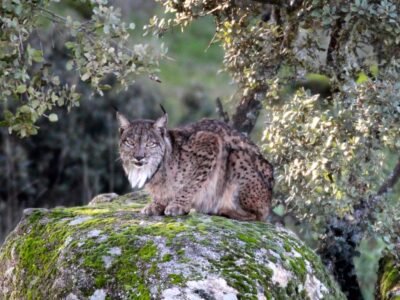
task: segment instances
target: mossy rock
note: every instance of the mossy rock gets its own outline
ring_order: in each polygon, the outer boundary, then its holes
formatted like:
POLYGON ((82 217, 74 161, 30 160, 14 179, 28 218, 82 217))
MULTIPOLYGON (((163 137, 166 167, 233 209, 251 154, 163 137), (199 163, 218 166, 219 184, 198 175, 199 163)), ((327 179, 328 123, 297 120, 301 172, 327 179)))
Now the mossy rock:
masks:
POLYGON ((0 250, 0 299, 219 299, 345 299, 335 282, 325 269, 317 255, 289 232, 261 222, 241 222, 220 217, 202 215, 194 213, 180 217, 147 217, 140 214, 140 209, 149 199, 145 194, 138 193, 120 197, 99 197, 90 205, 85 207, 26 210, 24 217, 16 228, 9 236, 0 250))
POLYGON ((376 299, 383 300, 400 300, 400 262, 393 256, 389 255, 381 259, 378 274, 378 282, 377 286, 376 299))

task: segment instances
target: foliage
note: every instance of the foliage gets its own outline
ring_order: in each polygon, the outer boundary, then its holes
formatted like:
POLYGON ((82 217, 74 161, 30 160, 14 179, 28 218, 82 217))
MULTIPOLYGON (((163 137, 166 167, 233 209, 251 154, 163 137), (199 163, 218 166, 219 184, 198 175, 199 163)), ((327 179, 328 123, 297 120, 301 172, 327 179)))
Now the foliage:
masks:
MULTIPOLYGON (((152 87, 147 87, 139 82, 129 87, 127 91, 117 92, 115 90, 105 91, 103 96, 94 95, 92 101, 82 101, 79 110, 69 113, 61 108, 55 110, 60 120, 56 123, 51 123, 43 118, 36 123, 40 128, 39 133, 26 139, 21 139, 13 135, 9 135, 5 130, 0 130, 0 181, 4 184, 0 185, 0 245, 7 233, 13 229, 20 218, 23 210, 28 207, 45 207, 81 205, 88 202, 94 195, 106 192, 127 193, 130 189, 119 160, 117 151, 118 129, 114 111, 110 106, 110 102, 128 113, 131 118, 149 118, 153 119, 159 116, 159 105, 162 96, 152 87)), ((85 94, 89 94, 91 90, 89 86, 81 86, 80 90, 85 94)), ((54 50, 52 55, 60 61, 65 62, 54 50)))
POLYGON ((398 151, 400 147, 400 84, 398 80, 400 57, 398 50, 400 42, 400 5, 395 1, 321 1, 317 0, 301 1, 209 1, 190 0, 186 1, 161 1, 167 14, 162 17, 154 17, 147 28, 160 36, 169 28, 176 25, 185 26, 197 18, 213 14, 216 24, 215 41, 220 42, 225 50, 224 65, 243 90, 244 95, 255 90, 264 101, 269 115, 264 137, 264 147, 276 166, 277 184, 278 193, 285 196, 284 200, 291 212, 301 219, 313 217, 316 224, 320 224, 333 213, 342 216, 352 217, 355 205, 362 199, 369 199, 375 195, 384 178, 382 162, 384 151, 398 151), (331 92, 331 96, 325 99, 301 89, 290 95, 284 95, 285 88, 290 82, 302 80, 312 73, 328 78, 331 92))
POLYGON ((271 105, 271 121, 265 132, 266 148, 278 165, 283 166, 278 178, 286 195, 288 204, 293 204, 299 212, 305 207, 313 205, 313 210, 303 216, 325 216, 335 212, 341 215, 352 213, 354 203, 374 196, 385 178, 383 173, 384 149, 395 149, 399 148, 400 122, 398 109, 400 84, 393 79, 386 77, 384 81, 369 81, 361 85, 354 85, 333 96, 325 106, 318 96, 310 96, 300 90, 293 98, 282 106, 271 105))
POLYGON ((21 137, 37 133, 38 128, 35 124, 41 116, 47 117, 51 123, 58 120, 57 114, 53 111, 55 107, 66 107, 70 109, 75 106, 79 106, 80 94, 77 90, 78 77, 66 83, 59 75, 69 71, 79 75, 80 80, 89 83, 94 91, 102 95, 104 90, 111 88, 103 81, 112 74, 124 88, 133 81, 132 76, 142 73, 150 73, 156 70, 157 63, 159 56, 164 54, 163 50, 158 54, 147 45, 137 44, 129 49, 129 42, 130 30, 134 29, 134 24, 127 24, 121 20, 119 9, 109 6, 107 0, 92 0, 87 2, 91 9, 90 18, 83 20, 69 16, 58 15, 54 11, 57 7, 56 1, 16 1, 6 0, 1 3, 0 13, 0 81, 1 99, 5 108, 2 126, 8 126, 10 132, 16 131, 21 137), (65 37, 65 49, 69 58, 64 67, 64 72, 56 74, 52 66, 58 63, 51 60, 51 56, 47 56, 42 47, 39 30, 47 27, 46 21, 50 21, 58 30, 58 35, 65 37), (39 38, 39 43, 35 46, 32 39, 36 34, 39 38), (16 106, 15 111, 10 111, 16 106))
MULTIPOLYGON (((265 0, 232 1, 224 0, 159 0, 164 6, 166 15, 152 19, 147 29, 159 36, 175 25, 184 27, 197 18, 212 15, 216 24, 216 32, 213 41, 221 44, 225 52, 224 66, 241 88, 243 97, 238 109, 252 97, 254 102, 262 100, 266 108, 267 120, 264 133, 263 146, 274 165, 276 178, 275 193, 278 202, 284 202, 288 213, 307 223, 317 232, 324 233, 318 243, 319 250, 326 263, 331 267, 348 296, 354 300, 362 297, 354 271, 354 259, 362 239, 369 235, 382 236, 389 250, 398 242, 399 223, 396 211, 400 210, 400 200, 388 201, 385 186, 392 186, 398 179, 388 181, 384 155, 400 152, 400 86, 399 82, 400 60, 400 5, 395 0, 341 0, 337 1, 303 0, 287 1, 265 0), (317 81, 323 84, 315 88, 317 81)), ((246 119, 257 118, 258 111, 248 110, 246 119)))
MULTIPOLYGON (((132 118, 157 118, 161 112, 158 104, 162 102, 169 113, 171 126, 184 122, 188 122, 208 116, 213 113, 213 99, 220 94, 220 87, 228 84, 228 75, 215 80, 214 76, 222 59, 222 50, 215 46, 211 56, 203 50, 195 52, 190 43, 195 40, 199 43, 199 34, 203 37, 200 47, 204 49, 212 35, 213 24, 210 19, 205 19, 193 28, 196 34, 188 32, 184 34, 172 32, 162 40, 168 46, 172 44, 167 54, 175 60, 160 60, 160 69, 162 84, 141 77, 125 91, 120 91, 118 82, 111 76, 107 76, 104 83, 110 85, 111 89, 103 91, 104 95, 94 94, 90 82, 80 81, 76 70, 66 71, 65 65, 72 59, 64 45, 71 38, 60 25, 44 24, 33 33, 29 40, 31 45, 42 50, 46 60, 52 62, 49 72, 59 76, 61 82, 77 82, 77 91, 82 97, 78 107, 69 112, 63 107, 56 107, 51 111, 58 115, 58 121, 54 123, 43 117, 34 124, 41 128, 36 135, 21 139, 13 134, 9 135, 6 128, 0 128, 0 182, 4 183, 0 187, 0 244, 20 219, 23 209, 30 207, 47 207, 80 205, 86 203, 96 194, 110 192, 125 193, 130 190, 118 158, 115 113, 112 104, 132 118), (201 62, 196 60, 200 55, 204 56, 201 62), (206 82, 200 78, 210 78, 206 82), (179 77, 179 82, 174 81, 179 77)), ((64 1, 51 7, 53 11, 67 15, 89 18, 92 9, 87 2, 73 1, 64 1)), ((143 18, 143 6, 133 7, 131 2, 113 2, 121 10, 125 23, 143 18)), ((133 41, 140 40, 141 30, 136 30, 130 34, 133 41)), ((13 110, 17 103, 8 102, 8 110, 13 110)), ((231 90, 227 89, 223 91, 229 96, 231 90)), ((4 117, 0 108, 0 119, 4 117)), ((150 4, 144 1, 144 5, 150 4)))

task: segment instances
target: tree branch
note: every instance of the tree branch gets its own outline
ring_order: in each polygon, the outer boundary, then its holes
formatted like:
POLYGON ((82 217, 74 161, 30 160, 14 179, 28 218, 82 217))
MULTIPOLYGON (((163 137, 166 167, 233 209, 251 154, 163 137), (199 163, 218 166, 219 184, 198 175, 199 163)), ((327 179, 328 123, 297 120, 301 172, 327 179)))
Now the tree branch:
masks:
POLYGON ((330 37, 330 39, 327 51, 326 62, 328 66, 334 67, 336 63, 336 58, 337 54, 336 53, 340 46, 339 42, 339 38, 342 27, 343 21, 339 19, 338 19, 332 27, 330 37))
POLYGON ((390 189, 399 181, 400 177, 400 156, 398 160, 398 161, 391 174, 390 175, 383 184, 382 184, 377 193, 378 196, 382 195, 388 192, 389 188, 390 189))
POLYGON ((285 6, 289 5, 289 3, 290 1, 273 0, 272 0, 252 0, 250 1, 262 3, 263 4, 267 4, 276 5, 285 6))
POLYGON ((304 0, 251 0, 251 1, 260 3, 265 4, 275 5, 283 7, 287 7, 291 8, 296 7, 304 0))
POLYGON ((216 103, 216 110, 221 119, 226 123, 229 123, 229 117, 228 113, 224 111, 222 103, 220 98, 218 97, 217 96, 216 103))
POLYGON ((243 97, 241 101, 236 108, 236 111, 232 118, 232 124, 234 128, 241 132, 246 134, 250 134, 254 127, 260 111, 261 107, 261 102, 257 99, 260 92, 259 90, 254 90, 249 92, 249 94, 243 97))

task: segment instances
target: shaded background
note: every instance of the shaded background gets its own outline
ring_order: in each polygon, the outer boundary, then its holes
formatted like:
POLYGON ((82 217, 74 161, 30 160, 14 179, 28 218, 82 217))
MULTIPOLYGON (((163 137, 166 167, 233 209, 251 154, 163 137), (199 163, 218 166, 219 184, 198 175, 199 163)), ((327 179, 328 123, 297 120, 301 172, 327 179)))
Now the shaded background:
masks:
MULTIPOLYGON (((0 210, 0 244, 20 220, 23 209, 29 207, 46 207, 84 205, 97 194, 112 192, 123 194, 130 190, 118 158, 118 133, 113 105, 130 118, 156 118, 161 115, 160 102, 169 113, 170 127, 197 120, 202 117, 215 117, 215 98, 220 97, 226 104, 235 90, 226 73, 217 74, 222 67, 223 51, 218 45, 207 46, 214 35, 214 26, 211 19, 200 20, 183 33, 177 28, 166 34, 162 40, 156 40, 151 37, 142 38, 142 28, 151 16, 162 10, 154 1, 138 0, 127 1, 114 0, 112 4, 121 9, 124 18, 127 23, 134 22, 137 28, 132 37, 135 43, 142 41, 157 46, 163 42, 168 49, 168 59, 161 62, 159 76, 163 83, 158 83, 145 77, 139 79, 126 91, 119 91, 111 76, 107 82, 114 87, 103 96, 90 96, 91 88, 83 83, 79 84, 78 89, 83 95, 80 102, 80 107, 69 111, 58 109, 59 121, 51 124, 46 118, 38 123, 40 129, 38 135, 23 139, 8 134, 7 128, 0 128, 0 210)), ((52 68, 61 75, 61 79, 68 82, 77 82, 76 75, 65 73, 65 65, 68 60, 64 46, 65 40, 61 30, 55 24, 45 24, 46 29, 34 32, 30 42, 44 47, 45 56, 54 62, 52 68)), ((63 1, 54 8, 61 14, 77 16, 83 19, 90 14, 90 9, 84 3, 73 1, 63 1)))

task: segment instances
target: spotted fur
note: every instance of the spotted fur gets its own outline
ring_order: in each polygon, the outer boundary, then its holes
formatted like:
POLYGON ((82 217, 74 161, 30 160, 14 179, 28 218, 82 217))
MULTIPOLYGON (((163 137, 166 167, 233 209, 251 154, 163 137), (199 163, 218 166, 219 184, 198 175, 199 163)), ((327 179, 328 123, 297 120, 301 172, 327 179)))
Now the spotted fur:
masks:
POLYGON ((225 216, 231 218, 242 220, 264 220, 269 213, 272 194, 273 178, 273 169, 271 165, 262 155, 258 147, 245 136, 222 122, 214 120, 202 120, 196 123, 175 129, 167 129, 167 114, 155 121, 149 120, 136 120, 131 122, 119 113, 118 118, 120 126, 120 154, 124 169, 133 188, 139 188, 144 187, 152 196, 154 201, 144 208, 142 212, 147 215, 169 215, 173 216, 186 214, 192 209, 202 213, 225 216))

